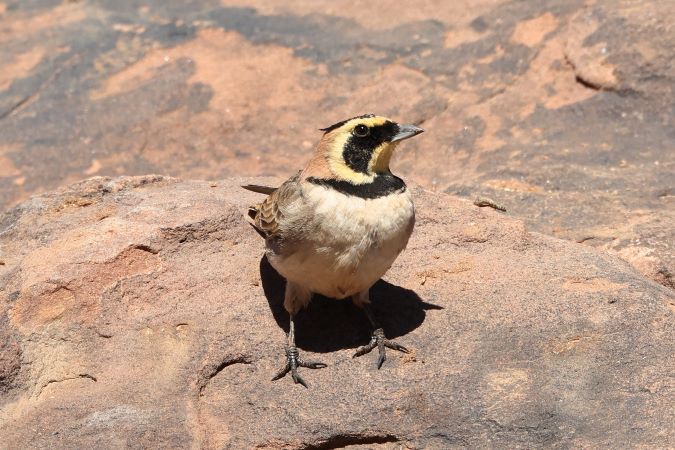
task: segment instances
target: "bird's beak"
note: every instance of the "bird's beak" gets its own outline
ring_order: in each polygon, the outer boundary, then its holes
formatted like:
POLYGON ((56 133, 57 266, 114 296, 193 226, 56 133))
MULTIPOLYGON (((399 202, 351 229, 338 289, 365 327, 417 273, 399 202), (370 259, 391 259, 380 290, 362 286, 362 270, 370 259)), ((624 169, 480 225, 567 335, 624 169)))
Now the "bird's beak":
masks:
POLYGON ((423 132, 423 129, 413 125, 399 125, 399 130, 397 134, 391 139, 391 142, 395 142, 410 138, 415 136, 423 132))

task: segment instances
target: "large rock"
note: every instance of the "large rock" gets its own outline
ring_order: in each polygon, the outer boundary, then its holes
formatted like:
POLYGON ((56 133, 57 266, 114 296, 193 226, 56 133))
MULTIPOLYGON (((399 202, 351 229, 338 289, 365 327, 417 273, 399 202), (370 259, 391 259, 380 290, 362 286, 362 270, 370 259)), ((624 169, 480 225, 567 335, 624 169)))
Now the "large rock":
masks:
POLYGON ((123 2, 107 0, 74 2, 0 0, 0 207, 13 205, 30 195, 93 175, 136 175, 157 172, 189 178, 212 179, 243 174, 288 176, 305 160, 318 138, 316 129, 359 113, 373 112, 424 125, 428 133, 407 146, 395 162, 397 169, 427 188, 472 197, 477 194, 492 196, 538 231, 618 253, 651 278, 667 286, 675 286, 674 188, 675 71, 675 2, 652 0, 550 0, 545 2, 512 0, 427 0, 401 10, 399 2, 314 1, 216 0, 123 2))
MULTIPOLYGON (((389 336, 414 350, 410 355, 391 353, 382 370, 375 369, 375 354, 352 360, 354 349, 368 340, 368 322, 351 303, 318 298, 300 318, 298 341, 306 357, 327 362, 326 369, 304 372, 311 389, 270 379, 283 360, 285 316, 282 308, 283 282, 262 258, 263 242, 242 218, 245 206, 261 197, 237 188, 243 180, 188 182, 159 177, 93 178, 59 191, 31 198, 0 217, 0 448, 334 448, 348 444, 369 448, 549 447, 664 448, 675 442, 673 380, 675 345, 673 291, 641 277, 628 263, 592 248, 528 231, 522 222, 456 198, 414 188, 419 220, 408 248, 374 290, 374 305, 389 336)), ((279 180, 257 179, 258 183, 275 183, 279 180)))

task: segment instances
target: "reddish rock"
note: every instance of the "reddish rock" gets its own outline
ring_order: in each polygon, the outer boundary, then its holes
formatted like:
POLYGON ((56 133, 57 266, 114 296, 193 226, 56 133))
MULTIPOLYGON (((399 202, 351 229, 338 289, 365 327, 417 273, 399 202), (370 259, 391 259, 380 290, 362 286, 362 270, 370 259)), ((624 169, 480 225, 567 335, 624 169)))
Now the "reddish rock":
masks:
POLYGON ((242 218, 246 206, 260 198, 237 187, 244 182, 279 183, 273 179, 237 179, 214 182, 190 182, 158 177, 95 178, 28 200, 0 216, 0 373, 0 435, 6 448, 189 448, 334 448, 346 445, 388 448, 520 447, 665 448, 675 441, 672 374, 675 369, 675 298, 670 290, 646 279, 621 259, 586 246, 529 231, 523 222, 464 200, 415 188, 418 222, 408 248, 374 290, 374 303, 388 335, 415 350, 409 355, 391 353, 382 370, 375 369, 375 357, 351 359, 354 349, 368 340, 368 322, 352 304, 318 297, 300 317, 298 343, 305 355, 329 363, 329 367, 305 374, 310 390, 285 380, 269 381, 282 360, 286 316, 282 309, 283 282, 262 258, 263 242, 242 218))
POLYGON ((93 175, 136 175, 162 173, 204 180, 243 175, 289 176, 307 158, 317 138, 316 128, 368 111, 423 125, 428 132, 395 160, 396 169, 427 188, 465 196, 488 195, 536 230, 624 255, 648 252, 652 261, 636 261, 644 274, 670 287, 675 273, 673 221, 674 124, 674 74, 675 2, 621 0, 524 2, 500 0, 422 1, 402 12, 396 2, 274 2, 267 0, 196 0, 189 2, 69 2, 0 0, 0 207, 12 206, 30 195, 93 175))

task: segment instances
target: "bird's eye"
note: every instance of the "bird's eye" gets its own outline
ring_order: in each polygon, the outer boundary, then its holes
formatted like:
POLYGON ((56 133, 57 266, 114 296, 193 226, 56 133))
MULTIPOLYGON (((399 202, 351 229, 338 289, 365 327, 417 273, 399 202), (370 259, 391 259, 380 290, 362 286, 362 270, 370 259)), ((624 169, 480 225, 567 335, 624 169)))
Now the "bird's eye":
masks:
POLYGON ((355 136, 360 137, 365 137, 369 135, 370 131, 370 129, 366 126, 362 124, 359 124, 354 128, 353 133, 355 136))

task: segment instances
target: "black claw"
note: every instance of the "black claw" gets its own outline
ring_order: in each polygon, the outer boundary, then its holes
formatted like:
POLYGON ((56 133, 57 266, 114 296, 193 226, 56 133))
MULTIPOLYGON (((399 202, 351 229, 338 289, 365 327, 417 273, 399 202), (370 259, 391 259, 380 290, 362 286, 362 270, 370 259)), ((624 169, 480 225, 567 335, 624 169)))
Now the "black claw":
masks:
POLYGON ((295 383, 296 384, 300 384, 306 388, 308 388, 308 385, 301 376, 297 373, 297 369, 292 369, 292 377, 295 383))
POLYGON ((382 328, 374 330, 370 341, 367 345, 360 347, 353 356, 353 358, 364 355, 372 351, 376 346, 379 354, 377 364, 378 371, 386 360, 386 354, 385 347, 405 353, 409 353, 409 351, 406 347, 385 338, 384 332, 382 328))
POLYGON ((386 357, 384 351, 385 350, 382 350, 379 355, 377 365, 378 370, 381 368, 386 359, 386 357))
POLYGON ((304 367, 312 369, 316 369, 325 368, 328 366, 325 364, 320 362, 299 360, 298 362, 298 366, 300 367, 304 367))
POLYGON ((276 374, 272 379, 272 381, 275 381, 284 377, 291 369, 291 365, 287 362, 285 366, 279 371, 276 374))
POLYGON ((410 353, 410 351, 405 347, 404 346, 392 341, 386 340, 385 339, 384 345, 389 348, 405 353, 410 353))
POLYGON ((318 369, 328 367, 324 363, 312 361, 305 361, 300 358, 297 348, 293 346, 286 347, 286 356, 287 360, 285 366, 272 378, 272 382, 282 378, 290 372, 293 380, 295 384, 300 384, 308 389, 308 385, 303 378, 299 375, 297 370, 299 367, 303 367, 311 369, 318 369))

